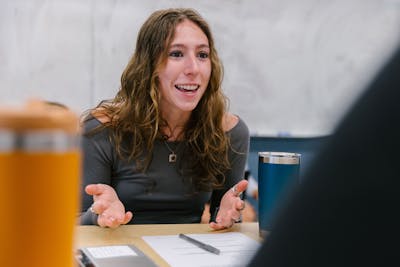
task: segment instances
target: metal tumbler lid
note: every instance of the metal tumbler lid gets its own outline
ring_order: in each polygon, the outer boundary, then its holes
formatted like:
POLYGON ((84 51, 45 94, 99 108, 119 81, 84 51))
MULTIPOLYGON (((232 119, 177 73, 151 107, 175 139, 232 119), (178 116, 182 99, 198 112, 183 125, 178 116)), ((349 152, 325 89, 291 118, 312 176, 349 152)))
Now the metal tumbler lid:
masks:
POLYGON ((0 107, 0 130, 7 130, 15 132, 37 131, 50 130, 48 131, 57 130, 72 134, 75 134, 79 132, 79 125, 78 116, 69 109, 56 106, 44 101, 36 100, 32 100, 22 107, 0 107))
POLYGON ((264 163, 281 164, 299 164, 300 160, 301 154, 297 153, 283 152, 259 152, 259 161, 264 163))
POLYGON ((19 151, 35 152, 52 151, 62 152, 77 148, 79 140, 79 123, 78 116, 73 112, 67 108, 57 106, 48 102, 38 100, 28 102, 25 106, 19 107, 0 107, 0 152, 19 151))

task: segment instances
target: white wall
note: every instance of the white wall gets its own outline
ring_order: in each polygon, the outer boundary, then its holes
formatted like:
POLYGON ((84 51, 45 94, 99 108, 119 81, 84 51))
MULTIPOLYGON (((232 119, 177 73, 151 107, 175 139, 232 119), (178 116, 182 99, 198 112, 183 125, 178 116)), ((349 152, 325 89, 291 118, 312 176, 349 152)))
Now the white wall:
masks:
POLYGON ((119 78, 133 50, 137 33, 144 20, 156 9, 168 7, 194 7, 209 21, 215 36, 217 48, 225 66, 224 89, 231 101, 230 110, 244 118, 253 134, 264 135, 275 135, 279 133, 289 133, 297 136, 326 134, 331 132, 338 120, 387 58, 400 40, 400 0, 245 0, 225 0, 213 1, 184 0, 178 1, 104 0, 0 0, 0 105, 20 103, 30 97, 38 97, 64 103, 79 112, 91 107, 102 99, 113 97, 119 86, 119 78))

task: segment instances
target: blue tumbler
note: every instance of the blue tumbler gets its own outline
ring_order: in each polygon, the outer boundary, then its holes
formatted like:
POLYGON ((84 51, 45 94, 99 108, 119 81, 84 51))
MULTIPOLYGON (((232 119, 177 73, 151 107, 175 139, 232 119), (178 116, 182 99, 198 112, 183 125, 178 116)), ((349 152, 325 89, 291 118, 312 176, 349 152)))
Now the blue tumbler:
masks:
POLYGON ((259 203, 259 228, 260 236, 265 237, 267 232, 271 230, 271 224, 280 206, 294 185, 299 183, 300 160, 301 154, 284 152, 259 152, 258 177, 259 203))

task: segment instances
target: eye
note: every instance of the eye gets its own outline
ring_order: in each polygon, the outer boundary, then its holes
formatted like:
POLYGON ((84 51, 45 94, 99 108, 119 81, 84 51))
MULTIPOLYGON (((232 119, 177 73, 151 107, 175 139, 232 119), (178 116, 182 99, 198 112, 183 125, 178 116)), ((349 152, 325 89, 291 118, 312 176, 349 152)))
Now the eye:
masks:
POLYGON ((180 51, 173 51, 169 53, 169 56, 172 57, 183 57, 183 53, 180 51))
POLYGON ((199 58, 204 59, 208 58, 209 56, 210 55, 206 52, 199 52, 198 55, 199 58))

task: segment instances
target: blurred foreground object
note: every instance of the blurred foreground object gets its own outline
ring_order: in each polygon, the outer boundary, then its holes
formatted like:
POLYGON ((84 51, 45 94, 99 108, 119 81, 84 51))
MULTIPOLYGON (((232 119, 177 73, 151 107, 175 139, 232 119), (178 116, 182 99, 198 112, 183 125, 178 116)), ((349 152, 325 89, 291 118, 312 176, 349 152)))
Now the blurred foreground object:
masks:
POLYGON ((249 266, 253 267, 264 266, 342 266, 399 266, 398 248, 400 219, 397 213, 400 201, 399 157, 400 143, 400 113, 398 108, 400 96, 400 47, 393 58, 374 80, 339 125, 331 139, 316 157, 298 188, 292 195, 282 210, 265 242, 249 266))
POLYGON ((80 171, 80 154, 78 144, 78 117, 66 108, 53 105, 40 101, 30 101, 23 107, 0 108, 0 209, 3 215, 0 224, 0 266, 28 266, 35 267, 58 266, 73 267, 73 241, 76 216, 78 209, 78 195, 80 171))

